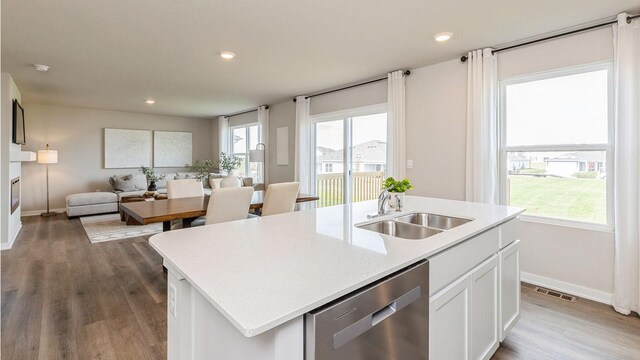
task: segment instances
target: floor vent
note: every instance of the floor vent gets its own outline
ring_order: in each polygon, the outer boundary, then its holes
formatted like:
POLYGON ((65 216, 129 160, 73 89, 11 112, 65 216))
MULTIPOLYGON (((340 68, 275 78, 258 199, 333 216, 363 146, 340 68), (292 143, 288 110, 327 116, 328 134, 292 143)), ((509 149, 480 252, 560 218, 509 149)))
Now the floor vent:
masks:
POLYGON ((535 287, 536 288, 534 290, 538 293, 553 297, 559 299, 571 302, 576 302, 576 297, 556 291, 544 288, 539 287, 535 287))

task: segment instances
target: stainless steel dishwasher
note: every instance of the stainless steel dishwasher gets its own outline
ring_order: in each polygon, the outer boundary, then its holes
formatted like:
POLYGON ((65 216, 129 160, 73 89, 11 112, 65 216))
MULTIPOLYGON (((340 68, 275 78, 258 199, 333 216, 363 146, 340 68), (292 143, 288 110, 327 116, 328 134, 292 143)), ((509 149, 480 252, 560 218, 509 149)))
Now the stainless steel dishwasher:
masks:
POLYGON ((423 261, 311 312, 305 315, 305 360, 343 360, 409 359, 413 360, 428 359, 429 325, 428 281, 429 277, 427 261, 423 261))

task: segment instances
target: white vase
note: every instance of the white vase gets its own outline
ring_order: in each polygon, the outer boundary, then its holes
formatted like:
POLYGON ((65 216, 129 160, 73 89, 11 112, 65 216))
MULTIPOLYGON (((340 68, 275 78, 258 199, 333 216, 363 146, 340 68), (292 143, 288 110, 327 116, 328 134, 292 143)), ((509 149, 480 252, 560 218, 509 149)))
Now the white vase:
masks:
POLYGON ((400 211, 404 208, 405 200, 405 193, 398 193, 390 192, 391 197, 390 198, 388 203, 389 207, 395 210, 400 211))
POLYGON ((241 183, 240 179, 236 176, 236 170, 235 170, 231 172, 225 177, 220 181, 220 187, 222 188, 237 187, 241 187, 241 183))

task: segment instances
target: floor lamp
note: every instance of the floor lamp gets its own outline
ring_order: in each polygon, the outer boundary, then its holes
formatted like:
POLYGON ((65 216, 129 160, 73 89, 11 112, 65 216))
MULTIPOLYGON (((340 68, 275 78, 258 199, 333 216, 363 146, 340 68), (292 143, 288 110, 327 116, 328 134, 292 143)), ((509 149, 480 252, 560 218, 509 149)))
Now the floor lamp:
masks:
POLYGON ((263 143, 258 143, 255 150, 250 150, 249 157, 249 162, 254 162, 261 163, 262 173, 262 183, 266 186, 265 182, 266 182, 264 177, 265 173, 264 165, 265 159, 265 144, 263 143))
POLYGON ((53 164, 58 163, 58 152, 55 150, 49 150, 49 144, 47 144, 45 150, 38 150, 37 162, 41 164, 45 164, 46 168, 46 181, 47 203, 47 207, 46 212, 41 214, 41 216, 46 217, 53 216, 57 214, 54 212, 50 212, 49 195, 49 170, 48 168, 49 164, 53 164))

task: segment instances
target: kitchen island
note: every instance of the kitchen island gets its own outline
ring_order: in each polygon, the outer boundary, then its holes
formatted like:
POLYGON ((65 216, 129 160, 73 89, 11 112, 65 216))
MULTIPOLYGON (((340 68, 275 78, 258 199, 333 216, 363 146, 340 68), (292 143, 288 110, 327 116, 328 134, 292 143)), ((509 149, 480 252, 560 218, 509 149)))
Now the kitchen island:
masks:
POLYGON ((370 201, 187 229, 155 235, 150 240, 151 246, 159 252, 168 271, 168 359, 304 359, 304 315, 309 312, 425 259, 429 261, 429 316, 429 353, 431 359, 457 357, 459 353, 471 358, 489 358, 519 315, 519 266, 517 254, 517 216, 522 209, 441 199, 407 196, 403 213, 391 213, 384 218, 390 218, 415 211, 465 218, 472 221, 421 240, 410 240, 382 234, 356 227, 379 219, 367 219, 367 214, 375 212, 376 202, 370 201), (477 306, 493 306, 494 317, 471 318, 477 306), (472 298, 473 285, 488 281, 487 285, 472 298), (501 276, 501 263, 507 261, 510 276, 501 276), (472 341, 477 334, 489 348, 479 347, 479 341, 472 341), (449 348, 452 341, 462 341, 453 353, 449 348), (501 290, 509 292, 509 301, 503 301, 501 290), (447 307, 463 306, 459 312, 447 307), (475 304, 472 299, 485 300, 475 304), (481 321, 490 323, 483 327, 481 321))

